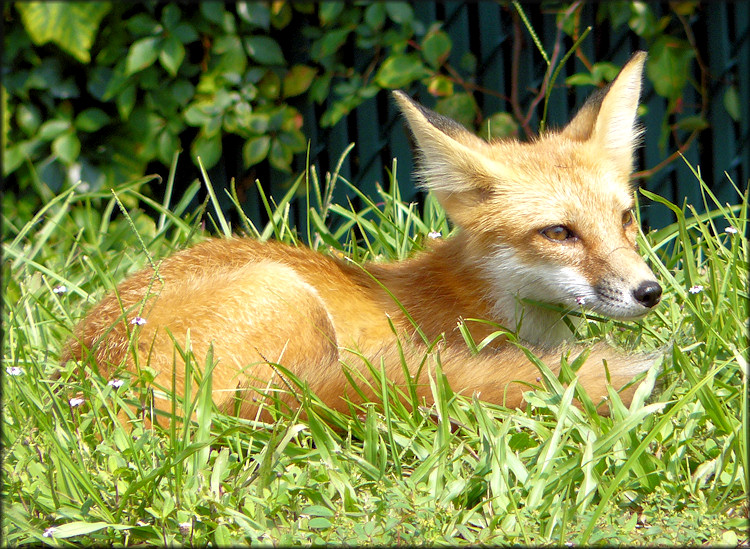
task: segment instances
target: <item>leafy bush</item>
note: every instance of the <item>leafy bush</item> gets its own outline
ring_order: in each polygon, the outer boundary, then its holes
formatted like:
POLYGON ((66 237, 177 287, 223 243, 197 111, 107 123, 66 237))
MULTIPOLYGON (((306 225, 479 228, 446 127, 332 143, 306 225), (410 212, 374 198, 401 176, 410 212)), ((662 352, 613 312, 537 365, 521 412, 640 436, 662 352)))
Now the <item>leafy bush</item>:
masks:
MULTIPOLYGON (((539 50, 547 65, 546 79, 529 104, 522 106, 516 96, 509 97, 507 111, 480 114, 475 93, 497 93, 474 84, 478 60, 467 51, 456 66, 449 61, 454 44, 439 20, 428 25, 416 18, 413 6, 405 2, 323 2, 318 4, 284 1, 182 4, 87 2, 24 2, 4 4, 5 48, 3 55, 3 174, 9 180, 5 190, 26 195, 27 203, 17 205, 12 196, 5 210, 26 219, 55 193, 81 179, 88 189, 113 188, 144 175, 149 169, 163 174, 178 150, 186 149, 208 169, 219 162, 227 136, 241 139, 244 169, 262 162, 289 174, 294 156, 304 154, 307 144, 300 107, 310 100, 323 109, 317 125, 328 127, 338 124, 349 112, 384 89, 407 88, 418 82, 437 99, 436 109, 491 137, 534 133, 529 123, 538 106, 548 98, 562 60, 562 43, 579 43, 588 31, 580 28, 581 3, 561 6, 553 56, 539 50)), ((695 53, 678 22, 696 9, 691 3, 677 5, 668 16, 657 19, 650 5, 638 2, 603 3, 598 9, 600 23, 614 28, 627 24, 649 47, 648 75, 658 92, 670 101, 664 134, 705 129, 705 101, 697 115, 676 117, 695 53)), ((587 70, 567 78, 569 85, 601 86, 618 72, 615 64, 591 62, 579 49, 575 53, 587 70)), ((519 3, 508 8, 516 21, 522 21, 537 45, 541 45, 519 3)), ((517 33, 525 32, 519 22, 517 33)))

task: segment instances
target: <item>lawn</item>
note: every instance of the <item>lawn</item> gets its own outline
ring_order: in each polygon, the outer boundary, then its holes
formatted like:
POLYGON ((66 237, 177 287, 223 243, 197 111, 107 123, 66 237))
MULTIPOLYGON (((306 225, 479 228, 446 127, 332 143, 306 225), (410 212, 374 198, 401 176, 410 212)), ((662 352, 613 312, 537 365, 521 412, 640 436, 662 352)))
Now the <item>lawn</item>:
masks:
MULTIPOLYGON (((194 183, 183 196, 172 197, 172 178, 165 183, 169 208, 140 193, 141 180, 121 187, 116 192, 69 189, 50 200, 27 224, 9 202, 3 209, 3 426, 2 536, 5 544, 95 545, 180 544, 323 544, 722 545, 747 544, 748 508, 747 373, 748 286, 748 192, 738 190, 734 205, 718 203, 695 169, 695 184, 703 190, 705 214, 642 191, 639 202, 658 201, 674 211, 674 224, 642 237, 641 248, 666 290, 657 311, 635 324, 588 317, 578 337, 582 341, 607 340, 623 348, 662 352, 661 368, 649 372, 628 409, 611 393, 609 418, 571 406, 578 387, 551 379, 528 394, 524 410, 507 409, 453 393, 437 367, 430 377, 436 405, 409 410, 385 379, 380 378, 380 399, 343 414, 327 410, 303 386, 300 391, 306 417, 279 412, 275 422, 263 424, 222 415, 210 405, 210 366, 188 359, 188 373, 202 382, 196 394, 175 395, 174 414, 199 418, 162 428, 146 426, 139 418, 149 414, 148 368, 139 380, 104 379, 87 363, 59 364, 60 348, 86 310, 128 274, 213 233, 230 234, 229 221, 213 208, 218 200, 209 180, 194 183), (187 208, 202 184, 209 188, 208 198, 197 212, 187 208), (134 419, 128 430, 116 418, 122 410, 134 419)), ((272 221, 257 229, 245 216, 236 230, 257 238, 297 242, 359 261, 373 258, 398 259, 423 246, 430 232, 451 233, 443 211, 430 196, 422 208, 402 201, 394 180, 375 197, 361 197, 361 210, 331 203, 333 185, 349 185, 334 172, 321 179, 313 168, 301 176, 282 201, 265 203, 272 221), (290 227, 288 202, 295 195, 308 202, 310 214, 303 227, 290 227)))

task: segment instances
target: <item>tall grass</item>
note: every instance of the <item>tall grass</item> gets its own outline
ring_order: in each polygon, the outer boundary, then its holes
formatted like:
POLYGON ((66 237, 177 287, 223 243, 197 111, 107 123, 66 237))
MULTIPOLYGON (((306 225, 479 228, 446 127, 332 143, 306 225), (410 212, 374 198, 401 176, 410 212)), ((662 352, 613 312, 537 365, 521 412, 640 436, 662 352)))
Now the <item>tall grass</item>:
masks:
MULTIPOLYGON (((84 311, 130 273, 204 237, 201 222, 226 236, 229 227, 207 178, 209 197, 196 214, 186 210, 200 188, 196 181, 171 208, 137 192, 138 181, 113 193, 68 190, 53 199, 29 223, 17 224, 11 214, 4 212, 3 263, 3 540, 10 545, 46 542, 53 545, 170 543, 231 545, 248 543, 445 544, 736 544, 746 539, 748 476, 747 453, 748 195, 738 190, 736 205, 719 204, 695 170, 708 213, 699 215, 689 206, 678 207, 644 190, 645 196, 673 210, 675 223, 643 237, 641 247, 666 289, 659 309, 637 325, 589 318, 580 335, 582 341, 608 339, 625 346, 661 350, 666 356, 662 370, 649 372, 629 409, 612 392, 610 418, 571 406, 577 383, 563 384, 546 370, 547 388, 528 392, 525 410, 511 410, 454 394, 438 366, 431 378, 434 408, 406 407, 377 364, 370 364, 380 398, 343 414, 328 410, 299 382, 303 415, 277 410, 275 422, 260 423, 221 414, 211 405, 211 357, 201 364, 184 348, 186 376, 202 380, 195 394, 174 395, 173 416, 198 418, 159 429, 139 420, 150 413, 152 394, 141 380, 103 379, 91 363, 58 365, 61 346, 84 311), (116 417, 128 413, 135 426, 127 431, 116 417), (143 206, 160 214, 156 221, 144 213, 143 206)), ((424 245, 430 232, 451 233, 443 211, 430 196, 421 210, 402 200, 395 179, 358 210, 331 202, 333 185, 350 185, 334 171, 321 181, 313 168, 301 176, 279 203, 266 199, 270 223, 256 228, 238 209, 244 231, 256 239, 273 238, 361 261, 369 259, 400 259, 424 245), (301 196, 310 204, 306 228, 290 224, 289 200, 301 196)), ((574 363, 561 379, 573 379, 574 363)))

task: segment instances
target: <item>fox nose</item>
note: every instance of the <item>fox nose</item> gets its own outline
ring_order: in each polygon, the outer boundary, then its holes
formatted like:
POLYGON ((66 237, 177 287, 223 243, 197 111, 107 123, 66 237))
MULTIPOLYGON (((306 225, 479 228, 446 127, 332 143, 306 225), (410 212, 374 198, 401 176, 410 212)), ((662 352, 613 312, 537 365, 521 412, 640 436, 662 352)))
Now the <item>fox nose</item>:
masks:
POLYGON ((633 291, 633 296, 637 302, 644 306, 644 307, 651 308, 658 304, 660 300, 662 292, 661 286, 656 281, 648 281, 641 283, 639 287, 633 291))

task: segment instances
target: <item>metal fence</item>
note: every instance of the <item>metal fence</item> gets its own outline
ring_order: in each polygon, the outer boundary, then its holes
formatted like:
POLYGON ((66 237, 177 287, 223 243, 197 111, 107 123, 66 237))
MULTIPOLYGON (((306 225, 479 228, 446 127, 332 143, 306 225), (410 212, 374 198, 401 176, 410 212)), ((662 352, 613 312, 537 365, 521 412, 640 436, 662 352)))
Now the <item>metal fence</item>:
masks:
MULTIPOLYGON (((702 131, 684 155, 692 167, 700 167, 704 179, 722 202, 736 203, 738 199, 728 177, 741 189, 746 188, 750 171, 750 3, 711 2, 702 4, 690 27, 702 61, 709 69, 709 102, 707 116, 710 128, 702 131), (740 121, 733 120, 722 104, 729 85, 740 91, 740 121)), ((323 109, 312 105, 301 105, 305 120, 304 132, 311 141, 310 160, 321 174, 333 169, 343 151, 353 142, 356 147, 343 163, 341 174, 367 194, 374 195, 377 183, 386 184, 393 159, 397 159, 397 175, 404 198, 418 197, 412 183, 412 158, 406 135, 395 107, 384 92, 359 107, 334 127, 323 129, 316 123, 323 109)), ((463 55, 470 51, 477 60, 476 84, 506 95, 510 93, 510 69, 514 30, 511 11, 507 4, 483 1, 475 3, 457 2, 419 2, 414 4, 416 17, 428 25, 434 21, 444 21, 443 28, 453 40, 450 63, 458 65, 463 55)), ((597 3, 589 3, 583 9, 581 26, 591 25, 593 30, 582 46, 589 59, 623 64, 636 49, 648 49, 646 44, 625 25, 611 33, 606 27, 597 28, 597 3)), ((644 187, 679 204, 685 200, 702 210, 702 197, 695 177, 686 163, 678 159, 643 181, 644 187)), ((639 169, 648 169, 657 165, 677 149, 672 141, 660 145, 660 128, 667 106, 666 100, 655 94, 647 81, 642 100, 649 109, 643 120, 646 127, 645 142, 640 150, 639 169)), ((528 96, 518 98, 526 105, 543 81, 545 65, 528 35, 524 30, 519 73, 519 87, 528 96)), ((577 87, 568 93, 559 83, 550 98, 549 121, 551 125, 562 125, 570 118, 593 89, 577 87)), ((525 9, 545 47, 550 50, 557 30, 554 11, 545 11, 544 4, 526 4, 525 9)), ((642 209, 645 223, 653 227, 665 226, 674 220, 667 208, 652 204, 642 209)), ((254 172, 248 177, 262 181, 277 196, 283 194, 282 175, 271 172, 254 172)), ((509 110, 503 99, 478 92, 475 96, 482 112, 509 110)), ((262 223, 265 215, 252 191, 244 201, 250 218, 262 223)), ((241 167, 224 163, 213 170, 212 179, 222 181, 241 167)), ((566 76, 584 70, 579 61, 569 60, 556 82, 563 83, 566 76)), ((410 91, 427 106, 433 106, 434 101, 420 84, 410 91)), ((694 89, 685 95, 685 104, 700 102, 700 98, 694 89)), ((665 4, 651 4, 657 16, 665 14, 669 7, 665 4)), ((339 185, 335 199, 346 200, 346 189, 339 185)), ((232 159, 232 145, 225 147, 225 158, 232 159)), ((305 168, 303 158, 294 166, 299 172, 305 168)), ((698 66, 693 61, 694 78, 698 79, 698 66)), ((240 143, 236 146, 238 161, 240 143)))

